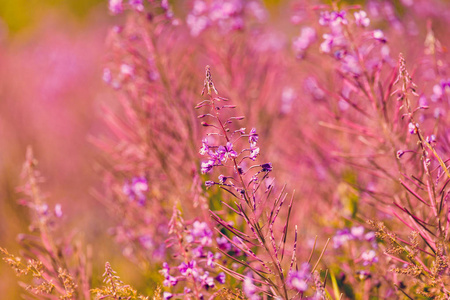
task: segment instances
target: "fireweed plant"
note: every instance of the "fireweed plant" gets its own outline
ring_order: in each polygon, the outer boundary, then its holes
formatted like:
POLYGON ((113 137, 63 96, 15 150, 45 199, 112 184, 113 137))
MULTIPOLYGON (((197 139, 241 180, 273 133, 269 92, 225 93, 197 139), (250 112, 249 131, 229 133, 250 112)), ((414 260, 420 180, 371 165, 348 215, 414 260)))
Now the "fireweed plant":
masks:
MULTIPOLYGON (((358 178, 348 182, 352 192, 348 196, 353 203, 350 216, 346 217, 346 224, 359 223, 365 219, 393 217, 401 223, 390 222, 392 227, 410 233, 397 235, 386 227, 383 222, 370 220, 368 230, 375 230, 380 243, 374 243, 374 232, 364 233, 364 227, 356 226, 339 230, 333 239, 336 250, 350 241, 365 241, 372 244, 348 246, 353 260, 343 264, 339 271, 348 274, 357 274, 356 278, 360 281, 364 294, 391 297, 393 289, 380 289, 380 285, 393 275, 395 288, 409 298, 422 297, 448 298, 447 282, 448 250, 447 232, 449 219, 446 205, 447 189, 449 170, 442 155, 448 153, 448 149, 439 145, 436 134, 443 131, 443 143, 447 143, 446 131, 440 118, 442 110, 439 106, 448 104, 438 102, 446 88, 446 81, 441 79, 439 83, 434 85, 430 100, 438 105, 431 115, 425 112, 434 106, 429 103, 427 95, 416 86, 407 70, 405 60, 401 54, 397 63, 391 58, 387 40, 382 30, 367 30, 370 21, 365 12, 351 7, 341 10, 334 5, 331 10, 321 10, 319 24, 327 29, 320 47, 322 53, 331 58, 338 79, 333 83, 333 89, 340 85, 341 89, 338 93, 322 88, 331 100, 327 109, 332 122, 322 121, 320 125, 335 131, 343 145, 330 154, 337 160, 358 170, 358 178), (359 197, 376 209, 361 219, 357 208, 359 197), (384 252, 387 268, 374 268, 380 259, 376 252, 384 252), (353 137, 346 147, 343 136, 353 137)), ((429 24, 423 65, 434 65, 434 70, 430 76, 439 79, 442 68, 435 63, 442 64, 440 46, 429 24)), ((340 284, 344 285, 344 280, 356 286, 357 280, 342 277, 340 284)), ((351 292, 346 292, 347 296, 353 297, 351 292)))
POLYGON ((290 26, 299 33, 283 32, 271 25, 271 13, 261 1, 175 1, 109 0, 109 12, 124 21, 110 29, 103 81, 117 93, 118 102, 103 106, 103 118, 110 131, 90 139, 103 152, 98 169, 104 179, 104 186, 93 191, 116 222, 109 232, 121 247, 123 256, 140 270, 148 290, 140 291, 123 282, 109 263, 88 261, 93 251, 59 228, 64 219, 64 203, 51 208, 38 188, 41 179, 30 149, 24 166, 25 184, 21 189, 27 198, 19 203, 26 205, 32 214, 31 234, 18 237, 23 250, 18 257, 1 248, 4 259, 23 279, 28 299, 149 299, 144 293, 157 299, 449 299, 449 234, 450 220, 448 199, 450 134, 448 113, 450 86, 443 27, 449 25, 449 8, 439 0, 368 1, 365 6, 348 6, 340 2, 324 5, 317 1, 289 2, 290 26), (103 267, 103 283, 100 287, 92 286, 91 266, 96 270, 103 267), (300 193, 288 195, 286 186, 295 186, 300 193), (213 66, 216 82, 212 80, 210 67, 200 72, 206 64, 213 66), (202 100, 199 104, 199 85, 204 84, 202 100), (275 184, 274 173, 287 185, 275 184))
POLYGON ((206 66, 206 77, 202 94, 209 98, 197 104, 196 108, 210 108, 207 113, 199 115, 199 119, 207 119, 200 124, 212 129, 203 140, 200 154, 208 159, 201 163, 201 173, 221 173, 216 180, 205 181, 205 187, 210 188, 216 185, 231 195, 234 201, 222 202, 225 206, 240 218, 235 225, 222 217, 215 212, 211 211, 213 219, 221 226, 221 230, 217 229, 221 236, 218 250, 227 257, 244 266, 244 272, 237 272, 223 265, 219 267, 232 276, 243 281, 243 288, 246 296, 252 299, 257 299, 260 292, 270 297, 289 299, 297 295, 303 296, 309 285, 316 283, 316 297, 320 299, 326 296, 318 274, 314 272, 319 262, 312 268, 308 263, 301 264, 300 270, 297 261, 296 257, 297 235, 297 226, 295 228, 293 249, 286 249, 286 242, 293 199, 287 200, 287 194, 284 186, 274 198, 274 180, 268 178, 273 169, 272 163, 267 162, 260 164, 256 163, 260 150, 257 144, 259 137, 255 128, 249 130, 235 125, 245 117, 229 115, 226 111, 236 109, 235 105, 225 104, 229 100, 220 96, 212 80, 210 67, 206 66), (289 201, 287 216, 279 236, 275 235, 276 222, 283 205, 289 201), (240 250, 246 260, 239 259, 234 255, 228 253, 230 247, 229 243, 235 248, 240 250), (284 262, 285 256, 288 261, 284 262))
POLYGON ((32 216, 32 222, 30 226, 31 233, 19 235, 19 240, 23 250, 21 257, 9 253, 6 249, 0 248, 4 261, 11 266, 17 276, 21 277, 25 282, 21 282, 22 287, 28 292, 27 297, 31 299, 90 299, 90 266, 83 248, 73 237, 73 233, 65 234, 57 231, 63 217, 63 209, 61 204, 56 204, 53 208, 48 205, 45 195, 41 192, 40 185, 44 180, 37 168, 37 161, 33 155, 32 149, 28 147, 22 175, 25 184, 18 189, 26 197, 20 201, 22 205, 28 207, 32 216))

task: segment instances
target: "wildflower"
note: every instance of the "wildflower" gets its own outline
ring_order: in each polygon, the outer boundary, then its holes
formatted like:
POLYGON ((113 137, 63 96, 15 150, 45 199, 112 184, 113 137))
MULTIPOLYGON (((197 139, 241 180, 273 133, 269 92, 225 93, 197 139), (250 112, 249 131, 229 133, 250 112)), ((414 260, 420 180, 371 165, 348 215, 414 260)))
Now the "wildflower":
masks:
POLYGON ((220 283, 221 284, 225 284, 225 278, 226 280, 225 273, 222 272, 220 273, 215 277, 216 281, 220 283))
POLYGON ((205 181, 205 186, 208 188, 212 187, 215 183, 214 181, 205 181))
POLYGON ((330 12, 326 11, 320 13, 319 22, 319 24, 323 26, 327 26, 331 20, 331 17, 330 12))
POLYGON ((436 108, 435 109, 433 115, 433 117, 437 119, 438 118, 444 115, 444 111, 439 107, 438 107, 436 108))
POLYGON ((205 2, 200 0, 195 0, 197 1, 194 1, 193 9, 191 11, 192 14, 196 15, 200 15, 206 12, 208 8, 206 3, 205 2))
POLYGON ((376 237, 375 232, 371 231, 371 232, 366 233, 364 237, 365 240, 370 242, 374 241, 376 237))
POLYGON ((362 72, 358 60, 352 55, 345 55, 341 61, 342 63, 342 70, 347 73, 351 73, 355 75, 360 75, 362 72))
POLYGON ((256 146, 256 144, 258 140, 258 134, 256 134, 256 129, 254 128, 252 128, 249 134, 249 143, 252 147, 256 146))
POLYGON ((163 299, 166 300, 171 299, 173 296, 174 295, 168 292, 164 292, 163 295, 163 299))
POLYGON ((144 205, 146 198, 146 197, 145 193, 148 191, 149 187, 146 178, 142 177, 134 177, 131 182, 131 183, 126 182, 123 187, 123 193, 129 197, 132 201, 137 200, 139 205, 144 205))
POLYGON ((417 133, 417 132, 419 125, 417 122, 414 126, 414 124, 410 122, 408 125, 408 130, 410 134, 414 134, 417 133))
POLYGON ((368 250, 361 255, 361 259, 363 260, 363 264, 364 266, 368 266, 373 264, 377 262, 378 262, 378 258, 374 250, 368 250))
POLYGON ((385 43, 387 41, 384 35, 383 31, 379 30, 374 30, 372 34, 373 38, 383 43, 385 43))
POLYGON ((338 248, 342 246, 343 244, 352 239, 353 239, 353 237, 347 228, 346 229, 340 230, 338 230, 336 234, 333 238, 334 248, 338 248))
POLYGON ((334 36, 330 34, 324 34, 323 36, 324 40, 321 44, 320 46, 320 50, 325 53, 330 53, 333 44, 334 36))
POLYGON ((213 277, 209 276, 209 272, 207 271, 205 271, 204 274, 199 277, 199 278, 201 285, 207 289, 215 286, 214 279, 213 277))
POLYGON ((135 10, 140 12, 144 11, 144 9, 143 0, 129 0, 129 5, 135 10))
POLYGON ((258 21, 263 22, 267 19, 268 15, 268 13, 261 3, 258 2, 260 1, 250 1, 246 6, 246 10, 254 16, 258 21))
POLYGON ((56 204, 54 210, 55 215, 57 218, 61 218, 63 215, 62 208, 61 204, 56 204))
POLYGON ((259 155, 260 149, 261 148, 257 147, 253 149, 252 148, 250 155, 250 159, 254 160, 253 161, 257 159, 255 158, 259 155))
POLYGON ((426 139, 428 143, 435 143, 436 141, 436 137, 433 133, 432 135, 428 137, 428 135, 426 139))
POLYGON ((170 267, 167 262, 165 262, 163 263, 163 267, 159 272, 165 277, 166 277, 170 276, 169 271, 170 273, 170 267))
POLYGON ((178 281, 175 277, 168 275, 170 276, 167 276, 163 282, 163 285, 168 287, 175 286, 178 282, 178 281))
POLYGON ((203 155, 209 152, 209 147, 210 147, 208 143, 208 139, 206 138, 202 140, 202 147, 199 151, 200 154, 203 155))
POLYGON ((369 26, 370 22, 370 20, 367 16, 367 14, 366 12, 361 10, 362 11, 356 12, 354 13, 355 21, 355 22, 358 26, 365 27, 369 26))
POLYGON ((450 79, 446 79, 448 80, 441 80, 441 82, 440 83, 433 86, 433 93, 431 96, 432 101, 435 102, 442 98, 444 94, 450 92, 450 79))
POLYGON ((289 286, 299 292, 305 292, 308 288, 307 280, 308 281, 310 277, 310 265, 307 263, 303 263, 299 271, 291 271, 288 276, 287 281, 288 286, 289 286))
POLYGON ((212 267, 214 266, 214 259, 215 261, 214 255, 210 250, 207 255, 207 266, 212 267))
POLYGON ((219 178, 219 183, 222 184, 224 184, 226 182, 227 178, 227 177, 221 174, 220 176, 219 174, 218 180, 219 178))
POLYGON ((320 100, 324 98, 325 97, 325 93, 319 86, 316 79, 313 77, 307 77, 304 82, 305 88, 313 97, 316 100, 320 100))
POLYGON ((290 112, 292 107, 292 103, 295 99, 297 95, 296 96, 295 90, 291 87, 285 87, 282 92, 281 101, 282 102, 281 107, 280 109, 281 113, 285 114, 290 112))
POLYGON ((370 278, 371 276, 370 272, 363 270, 361 270, 356 272, 357 278, 362 281, 370 278))
POLYGON ((210 154, 212 155, 210 156, 218 162, 221 162, 228 158, 227 152, 227 148, 224 146, 219 146, 217 150, 214 154, 210 154))
POLYGON ((245 133, 246 128, 241 128, 238 130, 235 131, 238 132, 242 135, 246 134, 245 133))
POLYGON ((214 161, 212 160, 210 160, 206 162, 202 162, 201 165, 201 173, 204 174, 209 173, 212 169, 214 165, 214 161))
POLYGON ((207 224, 208 223, 203 222, 195 221, 193 225, 193 228, 191 232, 194 237, 200 239, 200 243, 204 246, 209 245, 212 243, 212 232, 209 228, 207 224))
POLYGON ((105 68, 104 67, 103 74, 102 78, 105 83, 110 84, 112 81, 112 77, 111 70, 109 68, 105 68))
POLYGON ((293 42, 293 46, 294 50, 297 54, 297 56, 302 56, 304 52, 316 39, 316 32, 314 28, 310 27, 303 27, 300 34, 293 42))
POLYGON ((130 65, 126 64, 122 64, 120 67, 120 71, 123 76, 126 77, 133 77, 134 75, 134 67, 130 65))
POLYGON ((192 275, 195 279, 198 275, 198 271, 196 267, 196 261, 191 261, 186 264, 184 262, 180 264, 178 268, 180 272, 183 276, 187 276, 192 275))
POLYGON ((332 20, 331 24, 333 27, 337 26, 341 24, 346 24, 348 23, 345 14, 346 16, 346 12, 344 11, 333 11, 330 16, 331 22, 332 20))
POLYGON ((110 0, 109 3, 109 9, 111 13, 115 15, 119 14, 123 12, 123 5, 122 0, 110 0))
POLYGON ((142 246, 147 249, 151 249, 155 246, 154 245, 153 241, 149 235, 143 235, 138 238, 139 241, 142 246))
POLYGON ((270 162, 268 163, 266 163, 261 165, 263 173, 264 172, 271 172, 273 170, 272 165, 270 162))
POLYGON ((257 289, 255 285, 253 283, 253 279, 251 274, 247 274, 243 283, 243 290, 246 296, 251 300, 259 300, 260 298, 257 294, 257 289))
POLYGON ((203 247, 201 246, 197 247, 192 250, 192 253, 194 257, 203 257, 204 255, 203 251, 203 247))
POLYGON ((402 150, 398 150, 396 154, 397 158, 400 159, 402 155, 406 152, 402 150))
POLYGON ((351 235, 352 235, 354 239, 357 239, 361 240, 363 238, 364 234, 364 227, 362 226, 355 226, 351 228, 351 235))
POLYGON ((190 13, 187 17, 186 21, 188 26, 189 26, 191 35, 195 37, 196 36, 200 35, 200 33, 204 31, 210 24, 210 20, 205 16, 196 16, 190 13))
POLYGON ((237 157, 237 152, 233 150, 233 144, 231 142, 227 142, 226 146, 225 147, 225 157, 228 158, 230 157, 233 158, 237 157))
POLYGON ((231 245, 225 237, 219 237, 215 239, 218 245, 219 249, 220 249, 226 252, 230 251, 232 249, 231 245))

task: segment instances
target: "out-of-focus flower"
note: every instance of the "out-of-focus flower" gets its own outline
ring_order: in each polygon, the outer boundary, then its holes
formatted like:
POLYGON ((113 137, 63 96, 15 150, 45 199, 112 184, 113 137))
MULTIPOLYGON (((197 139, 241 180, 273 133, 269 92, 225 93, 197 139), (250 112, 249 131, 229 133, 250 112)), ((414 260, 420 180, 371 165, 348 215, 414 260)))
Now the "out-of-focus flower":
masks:
POLYGON ((375 241, 376 237, 375 232, 371 231, 371 232, 366 233, 364 237, 365 240, 370 242, 375 241))
POLYGON ((308 48, 316 39, 316 32, 314 28, 310 27, 303 27, 301 30, 300 35, 296 38, 294 39, 293 43, 293 47, 295 54, 296 52, 297 57, 303 57, 303 56, 305 52, 308 48))
POLYGON ((143 0, 129 0, 129 4, 131 8, 135 10, 140 12, 144 11, 144 7, 143 0))
POLYGON ((298 292, 305 292, 308 288, 308 283, 307 283, 310 278, 310 274, 311 268, 309 264, 307 263, 303 263, 301 267, 298 271, 291 271, 288 276, 287 281, 288 286, 294 289, 298 292))
POLYGON ((213 253, 210 250, 207 255, 207 266, 212 267, 214 266, 214 262, 215 258, 213 253))
POLYGON ((213 277, 209 276, 209 272, 207 271, 205 271, 203 275, 199 276, 199 280, 201 285, 206 288, 206 289, 211 288, 215 286, 214 279, 213 277))
POLYGON ((334 40, 334 36, 330 34, 324 34, 323 36, 324 40, 321 44, 320 46, 320 50, 325 53, 330 53, 333 45, 334 40))
POLYGON ((109 68, 104 68, 103 73, 103 74, 102 78, 105 83, 110 84, 111 84, 112 80, 112 76, 111 71, 109 68))
POLYGON ((168 292, 164 292, 163 295, 163 299, 166 300, 173 298, 173 294, 168 292))
POLYGON ((383 43, 386 43, 387 40, 383 32, 384 31, 378 30, 374 30, 372 33, 372 35, 374 39, 379 41, 383 43))
POLYGON ((109 0, 109 9, 112 14, 119 14, 123 12, 123 5, 122 0, 109 0))
POLYGON ((197 278, 198 274, 198 271, 196 267, 196 261, 191 261, 187 263, 181 263, 178 268, 180 272, 183 276, 187 276, 191 275, 195 278, 197 278))
POLYGON ((291 87, 284 87, 282 92, 281 99, 281 105, 280 109, 281 113, 286 114, 290 112, 291 110, 293 101, 295 100, 297 96, 294 89, 291 87))
POLYGON ((408 131, 410 134, 414 134, 417 133, 417 129, 419 126, 419 124, 418 123, 414 124, 410 122, 408 125, 408 131))
POLYGON ((212 232, 209 228, 206 222, 203 222, 195 221, 193 225, 193 229, 191 230, 191 234, 197 239, 198 239, 200 243, 204 246, 208 246, 211 245, 212 241, 212 232))
POLYGON ((373 250, 367 250, 369 251, 365 251, 361 256, 362 261, 364 266, 368 266, 373 264, 377 262, 378 262, 378 257, 376 256, 376 252, 373 250))
POLYGON ((63 215, 62 208, 61 204, 56 204, 54 210, 55 216, 59 218, 61 218, 63 215))
POLYGON ((205 16, 198 16, 190 14, 187 17, 186 21, 188 26, 189 26, 191 35, 193 36, 197 36, 203 31, 210 25, 210 23, 209 19, 205 16))
POLYGON ((146 193, 149 189, 147 180, 143 177, 135 177, 130 181, 132 182, 126 182, 123 187, 123 193, 128 196, 130 200, 135 201, 137 201, 139 205, 144 205, 145 203, 146 197, 146 193))
POLYGON ((232 247, 229 241, 224 237, 219 237, 215 239, 220 249, 226 252, 230 251, 232 248, 232 247))
POLYGON ((351 233, 354 239, 362 240, 364 236, 364 227, 362 226, 355 226, 351 228, 351 233))
POLYGON ((367 16, 367 14, 366 12, 361 10, 362 11, 356 12, 354 13, 355 21, 355 22, 358 26, 365 27, 369 26, 370 22, 370 20, 367 16))
POLYGON ((338 230, 336 234, 332 239, 333 240, 334 248, 339 248, 348 241, 353 239, 353 237, 350 232, 347 228, 346 228, 342 230, 338 230))
POLYGON ((222 272, 218 274, 215 279, 221 284, 225 284, 225 280, 226 278, 225 273, 222 272))
POLYGON ((168 287, 175 286, 178 282, 178 281, 175 277, 168 275, 170 276, 167 276, 163 282, 163 285, 168 287))
POLYGON ((253 283, 253 278, 251 274, 247 274, 243 283, 243 291, 246 296, 251 300, 259 300, 260 298, 257 293, 257 288, 253 283))
POLYGON ((355 56, 351 55, 346 55, 341 59, 341 63, 342 71, 346 73, 350 73, 354 75, 360 75, 362 72, 360 65, 358 61, 355 56))
POLYGON ((305 79, 304 84, 306 90, 312 95, 315 100, 321 100, 325 97, 325 93, 319 86, 316 79, 313 77, 309 77, 305 79))
POLYGON ((122 75, 124 78, 133 77, 134 75, 134 67, 128 64, 125 64, 125 63, 120 66, 120 71, 122 75))

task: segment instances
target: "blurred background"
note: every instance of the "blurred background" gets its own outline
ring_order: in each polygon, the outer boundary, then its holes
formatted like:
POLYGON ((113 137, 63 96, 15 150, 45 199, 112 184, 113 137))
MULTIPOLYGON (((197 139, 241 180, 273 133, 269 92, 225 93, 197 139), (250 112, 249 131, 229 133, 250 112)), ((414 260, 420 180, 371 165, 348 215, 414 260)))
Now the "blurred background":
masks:
MULTIPOLYGON (((0 247, 6 247, 11 253, 20 254, 17 239, 18 234, 28 232, 29 217, 27 209, 17 204, 21 196, 15 189, 22 183, 20 176, 27 146, 32 146, 44 178, 43 191, 48 193, 48 202, 52 204, 62 203, 63 223, 69 233, 76 229, 76 234, 94 249, 93 253, 103 261, 110 260, 114 261, 115 251, 120 251, 104 233, 108 227, 108 218, 101 213, 105 210, 93 197, 90 191, 97 183, 95 168, 95 149, 87 139, 102 127, 99 115, 100 103, 104 103, 111 99, 111 92, 102 82, 102 60, 105 50, 105 37, 112 18, 108 15, 107 1, 91 0, 1 0, 0 5, 0 194, 0 247), (106 239, 94 239, 93 236, 102 236, 106 239)), ((19 299, 21 291, 13 272, 6 264, 0 263, 0 290, 2 299, 19 299)), ((98 273, 97 268, 103 265, 94 267, 94 273, 98 273)))

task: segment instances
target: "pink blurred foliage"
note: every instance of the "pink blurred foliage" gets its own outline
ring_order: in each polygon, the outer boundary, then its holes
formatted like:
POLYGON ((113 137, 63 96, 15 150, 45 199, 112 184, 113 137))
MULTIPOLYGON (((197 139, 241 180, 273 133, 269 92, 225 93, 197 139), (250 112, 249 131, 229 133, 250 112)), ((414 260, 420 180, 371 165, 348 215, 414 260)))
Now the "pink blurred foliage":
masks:
MULTIPOLYGON (((48 205, 51 210, 59 203, 65 221, 60 224, 60 232, 73 232, 67 224, 76 222, 78 231, 90 243, 95 242, 96 232, 90 229, 103 226, 104 221, 99 221, 94 214, 86 214, 87 211, 97 211, 96 215, 102 215, 102 211, 88 191, 98 183, 94 174, 92 162, 95 158, 95 148, 87 142, 87 136, 99 130, 104 125, 96 118, 100 106, 96 103, 109 95, 101 80, 102 61, 98 59, 104 51, 104 36, 106 29, 106 21, 103 15, 94 12, 90 20, 85 21, 93 28, 89 31, 81 30, 80 25, 77 21, 49 12, 42 23, 37 27, 21 33, 5 37, 1 43, 0 95, 1 94, 0 142, 2 149, 0 156, 1 206, 0 236, 1 244, 15 250, 15 236, 20 232, 27 231, 28 215, 25 210, 17 206, 17 201, 20 196, 14 188, 19 185, 20 169, 18 165, 22 164, 27 146, 32 146, 41 163, 39 167, 43 172, 46 180, 42 183, 50 196, 48 205)), ((14 284, 6 280, 1 283, 0 289, 12 298, 19 297, 13 291, 14 284)), ((2 268, 2 274, 7 271, 2 268)))

